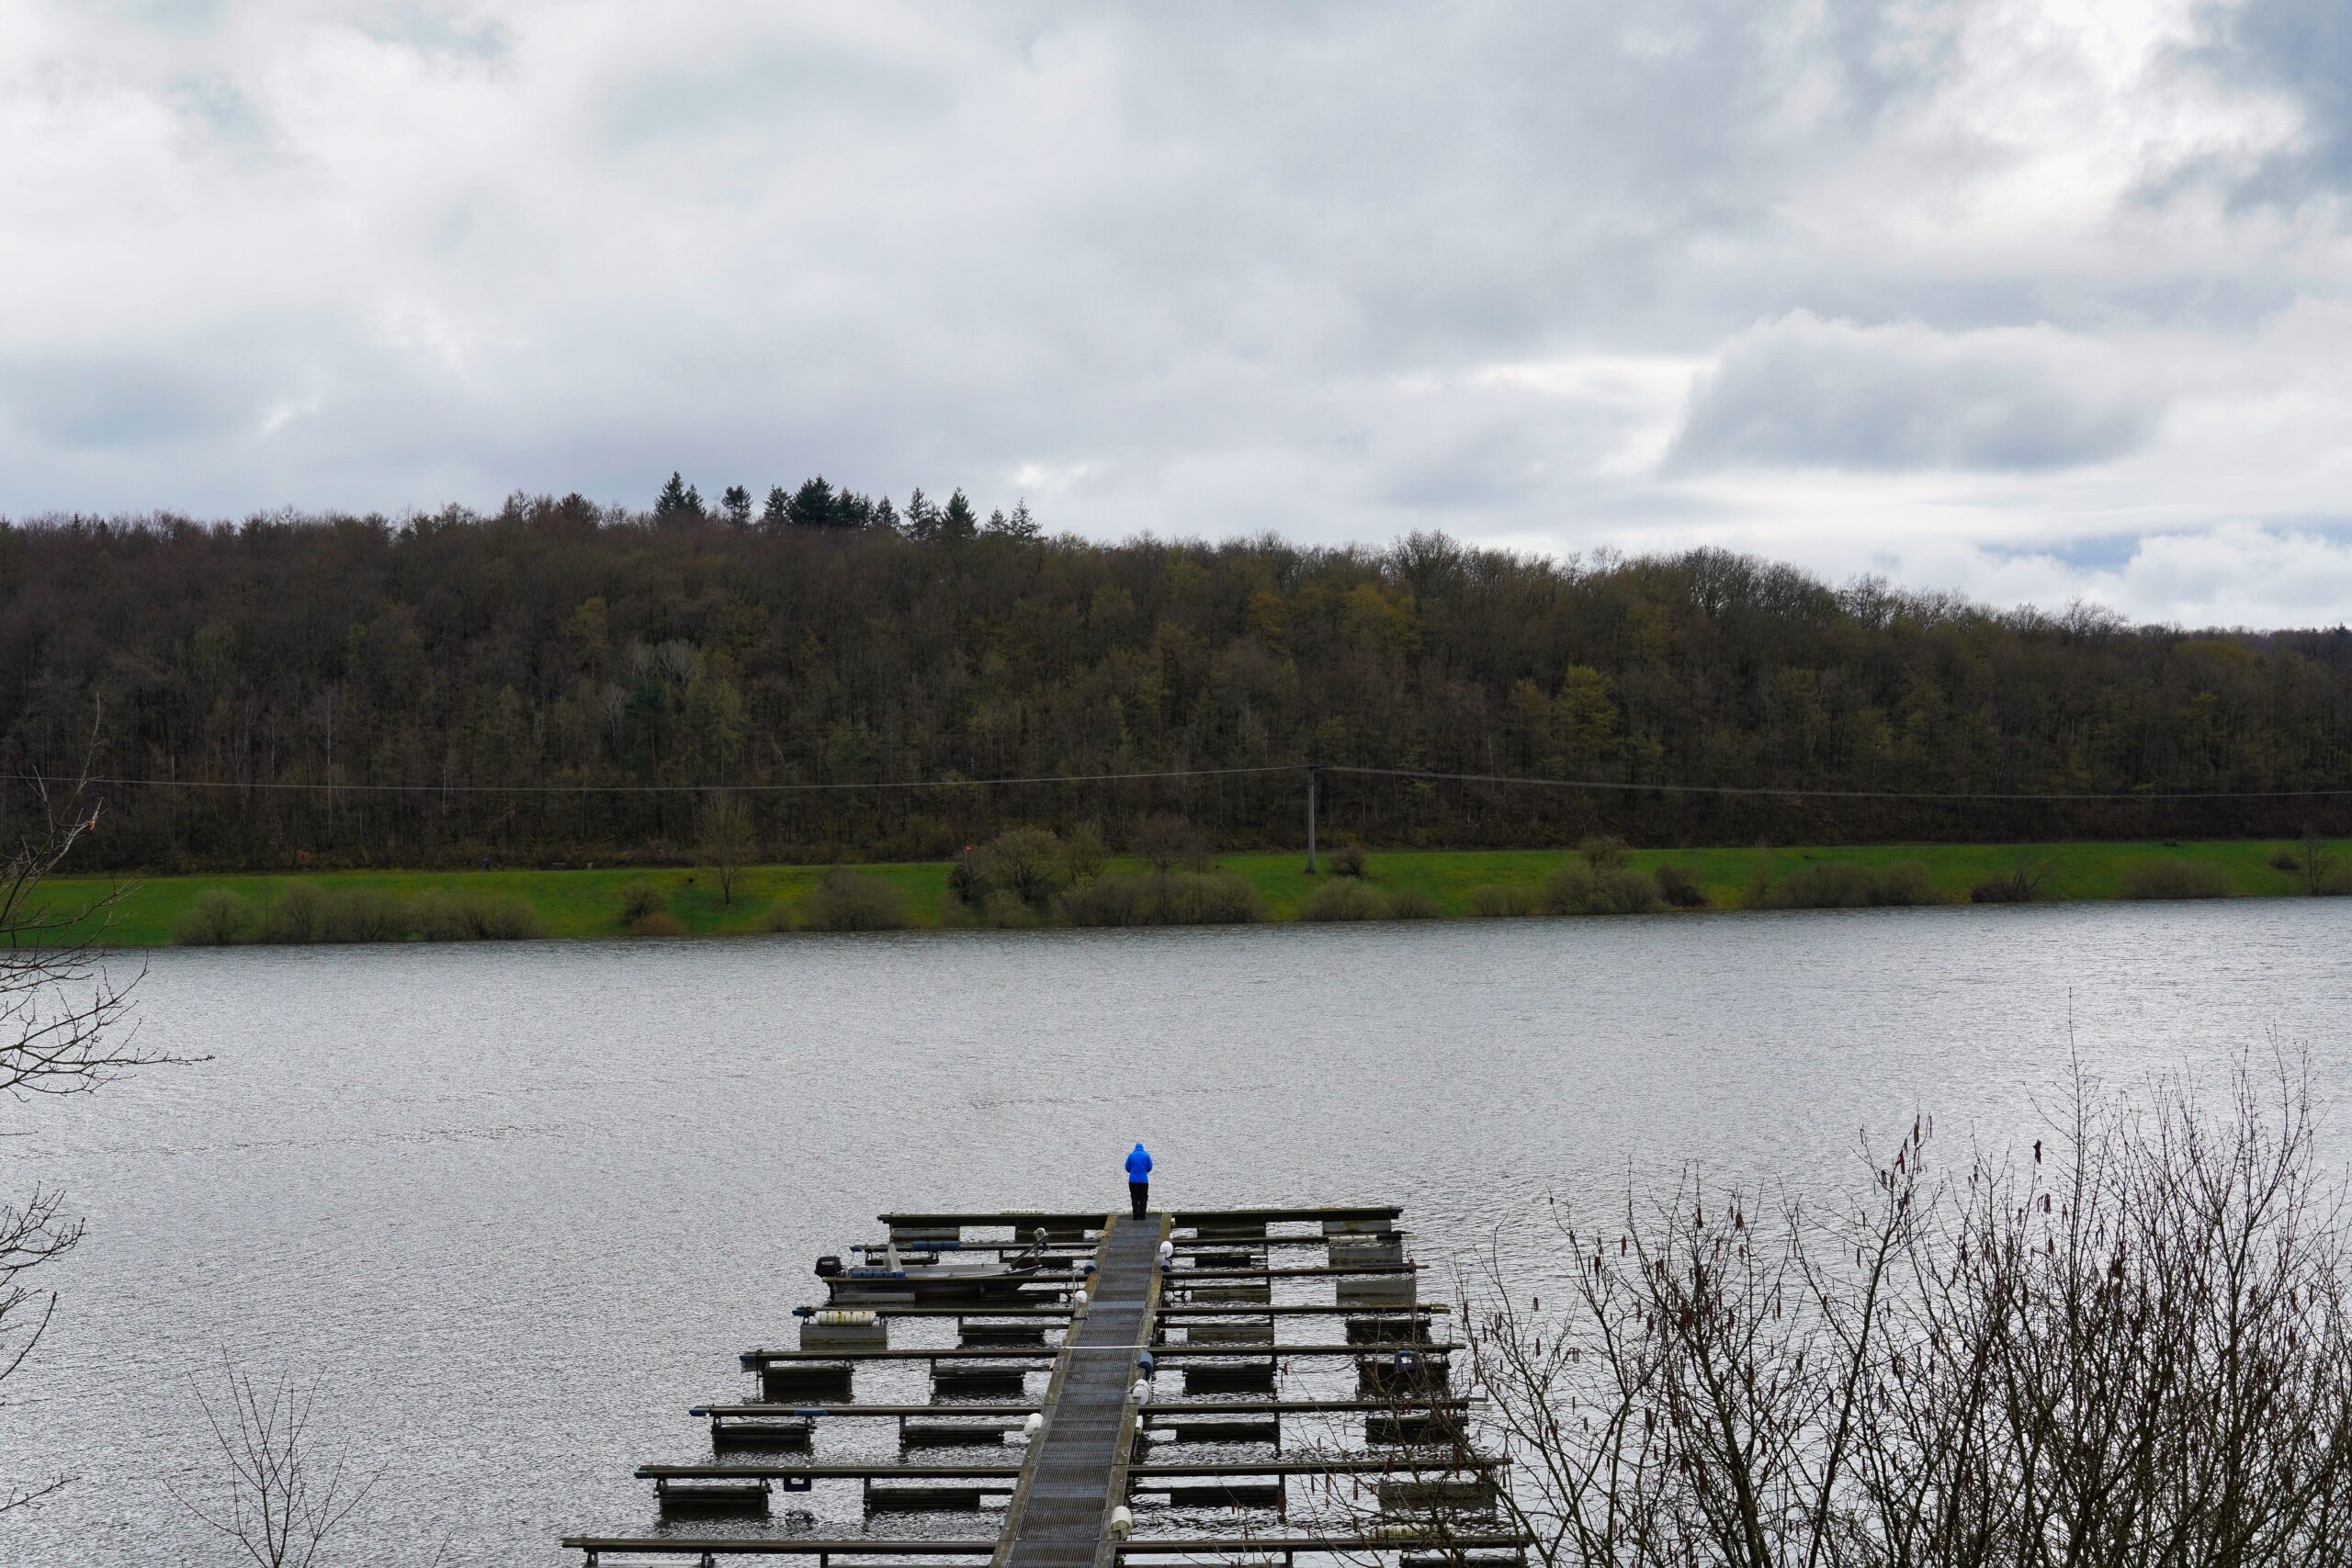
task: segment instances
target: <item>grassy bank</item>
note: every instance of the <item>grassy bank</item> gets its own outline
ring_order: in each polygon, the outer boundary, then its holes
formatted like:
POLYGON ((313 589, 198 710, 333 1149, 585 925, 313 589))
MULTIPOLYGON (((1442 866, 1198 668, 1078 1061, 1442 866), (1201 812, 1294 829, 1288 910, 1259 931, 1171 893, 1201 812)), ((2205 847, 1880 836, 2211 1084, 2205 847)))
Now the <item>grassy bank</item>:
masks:
MULTIPOLYGON (((325 873, 304 876, 234 874, 148 879, 131 886, 115 908, 108 941, 122 946, 169 945, 200 896, 224 888, 261 910, 299 881, 329 894, 364 891, 409 901, 435 896, 521 900, 536 914, 538 931, 554 938, 601 938, 627 934, 622 911, 631 884, 650 884, 664 912, 689 934, 762 931, 781 923, 815 891, 826 867, 776 866, 740 871, 731 901, 722 899, 715 874, 704 869, 325 873)), ((1667 863, 1688 869, 1715 908, 1740 908, 1758 884, 1779 883, 1807 866, 1841 863, 1878 869, 1906 864, 1918 866, 1936 897, 1966 903, 1972 888, 2027 865, 2043 868, 2040 896, 2075 902, 2123 897, 2136 867, 2180 860, 2209 867, 2235 897, 2283 897, 2304 892, 2304 880, 2270 863, 2288 845, 2262 840, 2166 844, 2115 842, 1984 845, 1925 844, 1814 848, 1635 851, 1634 867, 1649 872, 1667 863)), ((1385 895, 1417 894, 1447 917, 1472 913, 1474 889, 1498 888, 1531 899, 1572 856, 1560 851, 1430 852, 1374 851, 1368 855, 1366 882, 1385 895)), ((1297 852, 1223 856, 1218 863, 1254 887, 1272 919, 1290 919, 1329 876, 1309 877, 1297 852)), ((933 927, 951 919, 947 863, 860 865, 855 872, 898 891, 909 927, 933 927)), ((62 908, 104 890, 103 882, 53 884, 50 896, 62 908)), ((2332 844, 2335 864, 2352 864, 2352 841, 2332 844)), ((1142 869, 1114 858, 1105 869, 1113 874, 1142 869)))

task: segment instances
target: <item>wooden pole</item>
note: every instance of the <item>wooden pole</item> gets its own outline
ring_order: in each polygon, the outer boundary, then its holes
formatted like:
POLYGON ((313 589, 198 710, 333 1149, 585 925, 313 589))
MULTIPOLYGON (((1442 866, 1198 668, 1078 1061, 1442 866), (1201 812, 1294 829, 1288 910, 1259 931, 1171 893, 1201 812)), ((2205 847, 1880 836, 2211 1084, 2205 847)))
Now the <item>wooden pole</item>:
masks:
POLYGON ((1320 768, 1311 764, 1306 767, 1306 870, 1309 875, 1317 873, 1317 807, 1320 768))

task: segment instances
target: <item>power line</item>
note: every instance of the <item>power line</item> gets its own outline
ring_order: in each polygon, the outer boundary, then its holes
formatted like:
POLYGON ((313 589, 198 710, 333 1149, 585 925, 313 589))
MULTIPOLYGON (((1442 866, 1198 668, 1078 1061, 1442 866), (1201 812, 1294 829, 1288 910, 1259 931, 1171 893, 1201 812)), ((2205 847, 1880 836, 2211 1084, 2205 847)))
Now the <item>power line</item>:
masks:
POLYGON ((816 783, 631 784, 521 784, 291 782, 253 782, 91 776, 84 779, 47 775, 25 775, 30 781, 51 785, 194 789, 236 791, 499 795, 553 795, 769 794, 856 790, 916 791, 1298 773, 1299 765, 1261 766, 992 778, 816 783))
POLYGON ((518 784, 291 782, 254 782, 93 776, 85 779, 27 774, 28 780, 51 785, 304 793, 519 795, 784 794, 862 791, 925 791, 1317 773, 1566 790, 1786 798, 1962 802, 1981 804, 2325 798, 2352 796, 2352 786, 2279 790, 2163 790, 2100 792, 1988 792, 1874 790, 1555 778, 1339 764, 1304 763, 965 779, 750 784, 518 784))
POLYGON ((1321 767, 1324 773, 1595 791, 1647 792, 1775 797, 1977 802, 2071 802, 2272 799, 2352 796, 2352 787, 2249 791, 2028 792, 1879 791, 1786 786, 1745 786, 1590 780, 1559 780, 1535 777, 1328 764, 1321 767))

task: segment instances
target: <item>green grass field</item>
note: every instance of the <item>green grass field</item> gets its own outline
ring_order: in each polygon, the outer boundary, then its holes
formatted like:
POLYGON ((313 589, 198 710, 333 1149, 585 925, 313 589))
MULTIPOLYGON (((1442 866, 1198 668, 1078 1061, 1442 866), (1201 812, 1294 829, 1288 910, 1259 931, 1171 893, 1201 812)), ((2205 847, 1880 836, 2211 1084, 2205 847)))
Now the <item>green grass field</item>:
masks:
MULTIPOLYGON (((325 873, 305 876, 240 874, 148 878, 129 884, 114 908, 107 942, 123 947, 169 945, 176 924, 202 891, 232 888, 259 908, 297 879, 328 890, 366 886, 405 897, 436 889, 517 896, 533 905, 551 938, 599 938, 623 935, 618 915, 623 886, 642 878, 662 890, 670 911, 694 934, 759 931, 771 907, 804 897, 827 867, 775 865, 739 873, 732 904, 722 904, 716 878, 708 870, 619 868, 611 870, 325 873)), ((1760 869, 1771 876, 1812 860, 1879 865, 1909 861, 1925 866, 1937 890, 1961 902, 1976 882, 2003 875, 2022 860, 2051 863, 2044 894, 2069 900, 2100 900, 2117 897, 2131 865, 2174 856, 2219 866, 2239 897, 2287 896, 2303 891, 2298 878, 2267 863, 2280 844, 2268 840, 2179 844, 2088 842, 2038 845, 1897 844, 1809 849, 1711 849, 1635 852, 1633 862, 1646 869, 1668 861, 1690 869, 1720 908, 1736 908, 1760 869)), ((1569 856, 1566 851, 1371 852, 1367 879, 1383 889, 1419 888, 1450 915, 1463 913, 1464 895, 1480 885, 1533 887, 1569 856)), ((1256 886, 1277 919, 1291 919, 1319 880, 1306 875, 1300 852, 1230 854, 1219 862, 1256 886)), ((859 872, 899 886, 916 926, 939 925, 948 881, 945 863, 860 865, 859 872)), ((55 882, 43 891, 52 908, 73 908, 107 888, 102 880, 55 882)), ((2352 863, 2352 842, 2335 842, 2337 863, 2352 863)))

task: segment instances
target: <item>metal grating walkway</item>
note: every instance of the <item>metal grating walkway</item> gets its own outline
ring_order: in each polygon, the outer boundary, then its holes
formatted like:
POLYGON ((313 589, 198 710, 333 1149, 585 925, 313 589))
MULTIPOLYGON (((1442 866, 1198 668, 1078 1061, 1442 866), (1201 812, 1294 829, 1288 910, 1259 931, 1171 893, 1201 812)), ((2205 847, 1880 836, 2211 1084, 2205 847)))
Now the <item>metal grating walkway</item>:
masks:
POLYGON ((1111 1495, 1114 1472, 1124 1469, 1119 1446, 1129 1416, 1128 1392, 1136 1377, 1136 1356, 1148 1341, 1158 1247, 1167 1224, 1157 1213, 1141 1222, 1117 1217, 1097 1253, 1098 1280, 1084 1317, 1069 1341, 1056 1376, 1056 1394, 1031 1459, 1023 1495, 1008 1528, 1010 1541, 995 1560, 1000 1568, 1091 1568, 1106 1536, 1109 1512, 1122 1499, 1111 1495))

